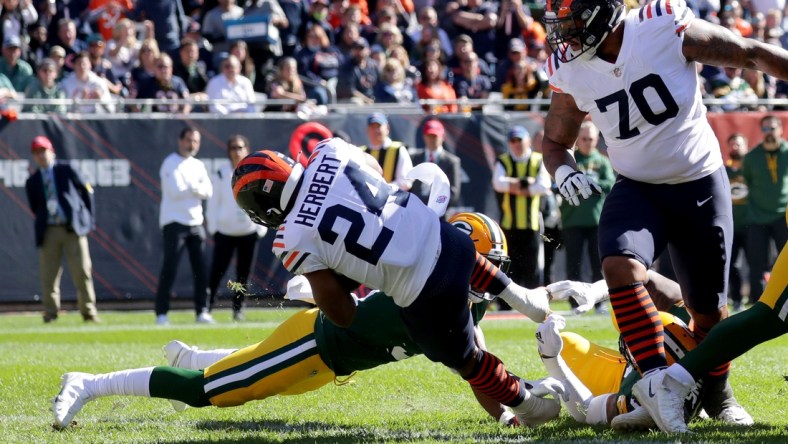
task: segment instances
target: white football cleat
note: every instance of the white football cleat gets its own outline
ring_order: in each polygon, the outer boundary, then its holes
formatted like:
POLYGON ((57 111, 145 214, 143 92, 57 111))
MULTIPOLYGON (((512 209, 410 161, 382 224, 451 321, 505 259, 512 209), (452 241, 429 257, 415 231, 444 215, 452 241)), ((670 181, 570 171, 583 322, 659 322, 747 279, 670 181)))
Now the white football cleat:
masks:
POLYGON ((640 405, 645 408, 661 430, 670 433, 688 433, 689 429, 684 418, 684 401, 694 387, 688 387, 676 381, 664 368, 651 370, 643 375, 641 380, 634 384, 632 391, 640 405))
POLYGON ((54 425, 56 429, 62 429, 70 425, 74 417, 82 408, 87 402, 93 399, 92 395, 85 387, 84 380, 95 375, 86 373, 76 372, 73 372, 62 375, 61 390, 55 398, 53 404, 53 410, 55 421, 54 425))
POLYGON ((211 314, 207 312, 202 312, 196 316, 196 323, 205 324, 214 324, 216 323, 211 314))
MULTIPOLYGON (((198 349, 196 346, 190 346, 178 340, 172 340, 162 348, 165 354, 167 361, 171 367, 191 369, 191 352, 198 349)), ((189 408, 189 405, 177 400, 170 399, 168 400, 176 412, 181 412, 189 408)))
POLYGON ((516 414, 517 419, 521 425, 528 427, 536 427, 552 420, 558 417, 560 413, 561 405, 559 399, 545 398, 539 397, 531 394, 526 401, 520 407, 526 407, 526 411, 516 414))
POLYGON ((645 431, 656 428, 657 426, 655 422, 646 409, 642 407, 636 407, 633 411, 615 416, 611 422, 611 427, 615 430, 620 432, 641 431, 645 431))
POLYGON ((753 426, 754 421, 750 414, 740 404, 736 403, 724 407, 720 413, 716 416, 714 418, 727 424, 739 426, 753 426))

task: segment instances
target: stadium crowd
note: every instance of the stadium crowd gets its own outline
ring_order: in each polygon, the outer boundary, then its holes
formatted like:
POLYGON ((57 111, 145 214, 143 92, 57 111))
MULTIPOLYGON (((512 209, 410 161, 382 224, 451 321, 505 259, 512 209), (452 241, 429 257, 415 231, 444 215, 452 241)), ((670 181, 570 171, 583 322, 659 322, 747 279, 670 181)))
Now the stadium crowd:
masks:
MULTIPOLYGON (((293 101, 299 105, 269 105, 268 111, 286 111, 332 103, 415 103, 428 99, 448 102, 423 105, 428 113, 471 111, 473 106, 456 106, 463 99, 486 99, 493 91, 505 99, 532 99, 550 95, 543 64, 548 55, 543 26, 533 17, 542 14, 543 2, 523 4, 522 0, 485 1, 479 0, 244 0, 201 0, 179 1, 145 0, 3 0, 0 14, 2 54, 0 61, 0 99, 94 99, 99 103, 69 105, 32 103, 23 105, 23 112, 190 112, 237 113, 257 111, 254 101, 266 98, 293 101), (116 98, 224 100, 209 107, 167 103, 144 106, 114 106, 116 98)), ((742 36, 785 47, 788 42, 785 0, 693 0, 686 2, 697 17, 720 24, 742 36)), ((754 98, 788 98, 788 85, 758 71, 704 66, 701 72, 705 97, 725 99, 710 110, 756 109, 754 98)), ((506 104, 511 110, 528 109, 524 104, 506 104)), ((637 1, 629 0, 627 6, 638 7, 637 1)))

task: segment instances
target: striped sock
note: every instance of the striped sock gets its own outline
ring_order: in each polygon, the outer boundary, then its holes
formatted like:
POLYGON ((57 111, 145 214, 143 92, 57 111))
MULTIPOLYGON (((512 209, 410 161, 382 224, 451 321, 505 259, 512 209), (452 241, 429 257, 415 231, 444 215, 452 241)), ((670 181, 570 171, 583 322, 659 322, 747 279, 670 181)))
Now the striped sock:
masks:
POLYGON ((477 361, 473 370, 466 380, 473 388, 504 405, 512 407, 519 405, 525 398, 525 387, 520 383, 519 379, 509 374, 504 365, 494 354, 479 350, 477 361))
POLYGON ((625 286, 609 290, 611 303, 620 332, 636 363, 641 374, 653 369, 667 366, 667 362, 664 349, 663 325, 649 294, 641 281, 625 286))
MULTIPOLYGON (((715 379, 726 379, 728 375, 730 368, 731 363, 728 361, 712 369, 708 372, 708 376, 715 379)), ((708 335, 709 330, 700 327, 693 322, 692 325, 692 330, 699 343, 708 335)))

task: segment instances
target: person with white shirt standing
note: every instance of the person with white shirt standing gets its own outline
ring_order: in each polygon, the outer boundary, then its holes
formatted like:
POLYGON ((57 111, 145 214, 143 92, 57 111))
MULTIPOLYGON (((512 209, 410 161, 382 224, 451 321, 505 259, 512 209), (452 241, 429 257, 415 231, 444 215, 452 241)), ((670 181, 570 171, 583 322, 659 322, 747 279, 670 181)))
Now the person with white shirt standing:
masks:
POLYGON ((210 105, 210 112, 222 114, 251 112, 255 112, 255 104, 256 96, 251 80, 240 74, 241 68, 239 59, 234 55, 230 55, 221 62, 221 73, 211 78, 206 88, 206 92, 210 100, 232 100, 232 102, 213 104, 210 105))
POLYGON ((84 113, 111 113, 115 111, 115 107, 106 80, 92 72, 92 67, 88 52, 80 52, 74 57, 73 64, 74 72, 62 80, 60 84, 67 97, 72 99, 95 100, 101 101, 100 103, 92 104, 75 104, 72 111, 84 113))
MULTIPOLYGON (((234 169, 250 152, 249 140, 244 135, 232 135, 227 142, 227 151, 230 162, 217 169, 213 184, 213 194, 208 201, 206 212, 207 231, 213 236, 214 247, 209 277, 209 311, 213 307, 219 285, 232 260, 233 254, 237 251, 236 274, 236 283, 246 285, 257 250, 258 238, 267 234, 267 228, 253 223, 247 214, 239 207, 234 199, 231 182, 234 169)), ((238 322, 244 320, 243 310, 244 290, 234 290, 232 306, 233 312, 233 320, 238 322)))
POLYGON ((159 223, 163 231, 164 251, 164 258, 157 288, 155 307, 157 325, 169 325, 168 313, 170 306, 170 295, 176 275, 181 253, 185 246, 188 251, 192 269, 196 318, 197 323, 215 323, 208 310, 207 277, 204 255, 206 233, 203 224, 204 220, 202 202, 212 197, 213 188, 204 163, 195 158, 200 148, 201 135, 194 127, 186 127, 180 133, 177 151, 165 158, 160 171, 162 194, 159 223))

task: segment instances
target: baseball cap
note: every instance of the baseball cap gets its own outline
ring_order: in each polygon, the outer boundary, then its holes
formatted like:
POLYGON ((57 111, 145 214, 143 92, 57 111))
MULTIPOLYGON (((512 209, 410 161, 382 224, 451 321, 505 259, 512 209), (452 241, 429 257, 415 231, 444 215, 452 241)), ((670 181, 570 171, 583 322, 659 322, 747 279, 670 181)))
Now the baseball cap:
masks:
POLYGON ((442 136, 446 133, 443 124, 438 120, 432 119, 427 121, 424 126, 423 131, 424 135, 433 135, 442 136))
POLYGON ((360 37, 354 41, 351 46, 353 48, 369 48, 369 44, 367 40, 362 37, 360 37))
POLYGON ((367 123, 368 125, 375 124, 386 125, 388 124, 388 120, 384 113, 372 113, 368 118, 367 123))
POLYGON ((19 36, 15 35, 9 35, 4 39, 3 44, 3 48, 16 47, 21 47, 21 40, 19 36))
POLYGON ((508 139, 510 140, 515 138, 523 140, 529 138, 530 138, 530 134, 525 127, 521 125, 518 125, 511 128, 508 133, 508 139))
POLYGON ((514 38, 510 40, 509 45, 509 52, 524 52, 526 48, 525 44, 521 39, 517 38, 514 38))
POLYGON ((95 33, 87 37, 86 42, 89 46, 90 45, 101 42, 103 43, 104 39, 101 34, 95 33))
POLYGON ((48 150, 55 151, 51 142, 47 137, 43 136, 37 136, 32 140, 31 145, 31 151, 35 151, 37 149, 42 148, 48 150))

